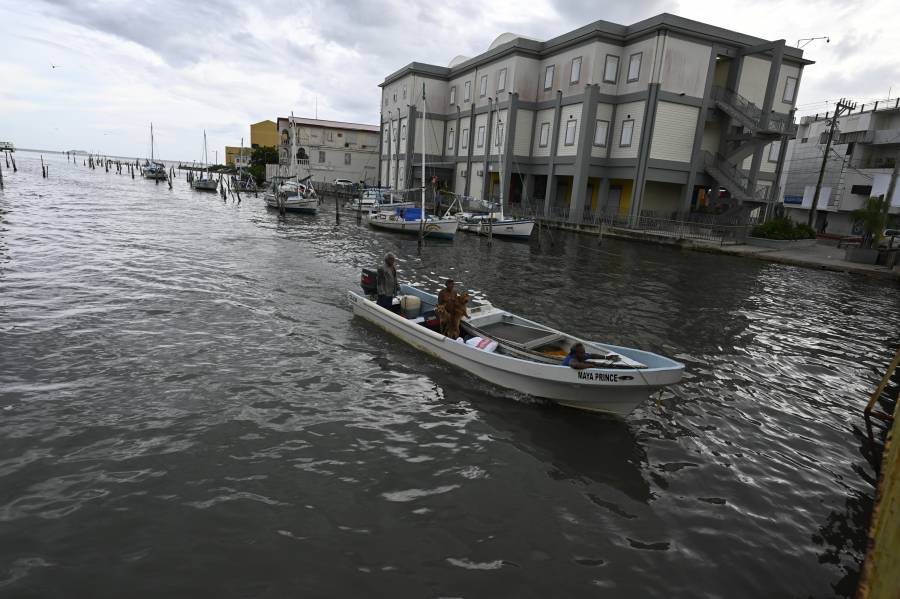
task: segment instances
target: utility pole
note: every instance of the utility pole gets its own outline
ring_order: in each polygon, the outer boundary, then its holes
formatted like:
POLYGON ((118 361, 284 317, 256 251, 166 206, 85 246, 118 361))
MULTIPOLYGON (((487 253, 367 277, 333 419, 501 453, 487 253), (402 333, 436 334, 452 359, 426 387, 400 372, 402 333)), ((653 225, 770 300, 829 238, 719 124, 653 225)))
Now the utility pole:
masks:
POLYGON ((820 170, 812 202, 808 216, 808 226, 813 227, 817 214, 817 208, 824 176, 838 118, 841 116, 844 111, 849 112, 856 108, 856 103, 851 103, 842 98, 837 104, 830 125, 826 145, 820 170))

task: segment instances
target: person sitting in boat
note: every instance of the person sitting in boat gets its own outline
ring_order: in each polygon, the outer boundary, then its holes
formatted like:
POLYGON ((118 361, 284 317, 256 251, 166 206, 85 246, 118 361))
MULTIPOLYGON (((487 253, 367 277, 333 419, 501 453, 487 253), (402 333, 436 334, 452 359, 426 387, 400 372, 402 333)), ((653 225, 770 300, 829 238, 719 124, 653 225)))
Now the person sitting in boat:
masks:
POLYGON ((377 295, 377 304, 381 307, 395 312, 399 312, 399 306, 395 307, 393 303, 393 298, 399 294, 399 286, 395 264, 396 264, 396 257, 391 253, 387 253, 384 259, 384 264, 377 269, 376 285, 377 295))
POLYGON ((578 370, 590 368, 594 368, 597 366, 587 362, 592 358, 591 354, 587 353, 583 344, 579 342, 572 346, 571 350, 563 361, 563 366, 567 366, 578 370))
POLYGON ((442 334, 446 334, 448 321, 449 307, 458 295, 454 288, 456 282, 452 279, 448 278, 445 283, 445 288, 440 291, 438 295, 438 300, 436 310, 440 320, 440 329, 442 334))

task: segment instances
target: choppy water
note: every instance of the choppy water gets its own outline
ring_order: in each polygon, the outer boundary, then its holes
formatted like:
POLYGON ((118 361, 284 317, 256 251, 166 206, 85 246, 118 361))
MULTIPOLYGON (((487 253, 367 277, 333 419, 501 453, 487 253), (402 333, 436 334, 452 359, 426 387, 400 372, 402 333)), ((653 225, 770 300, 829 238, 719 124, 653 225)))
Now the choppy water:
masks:
POLYGON ((900 339, 898 286, 868 279, 714 255, 554 233, 555 246, 494 243, 467 237, 429 246, 418 260, 414 241, 366 229, 345 215, 337 227, 330 202, 318 216, 278 218, 251 195, 239 205, 189 190, 182 177, 173 188, 68 164, 54 156, 48 181, 42 179, 37 155, 19 153, 16 175, 6 169, 0 219, 0 597, 213 596, 221 597, 374 596, 548 597, 553 596, 731 597, 844 595, 852 593, 863 554, 873 474, 863 455, 861 408, 900 339), (686 362, 687 380, 622 422, 524 400, 423 356, 351 316, 344 299, 361 266, 374 265, 387 250, 398 252, 403 277, 433 285, 448 274, 497 305, 586 337, 658 351, 686 362))

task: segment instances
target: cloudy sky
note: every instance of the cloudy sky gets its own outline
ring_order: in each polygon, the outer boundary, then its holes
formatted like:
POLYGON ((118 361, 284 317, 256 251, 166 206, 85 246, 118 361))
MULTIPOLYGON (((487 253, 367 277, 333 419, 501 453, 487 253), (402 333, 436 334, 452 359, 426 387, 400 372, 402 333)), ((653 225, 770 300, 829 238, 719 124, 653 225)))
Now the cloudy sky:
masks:
POLYGON ((92 150, 117 155, 144 156, 149 152, 149 122, 155 123, 158 153, 165 158, 191 160, 202 154, 202 129, 208 130, 210 153, 249 137, 249 123, 281 115, 313 116, 317 102, 319 118, 377 123, 380 80, 412 60, 444 65, 456 54, 474 55, 483 51, 498 34, 509 31, 544 40, 598 19, 628 24, 666 11, 767 39, 785 38, 792 46, 800 38, 828 35, 832 42, 814 41, 805 48, 807 57, 818 62, 805 70, 798 101, 801 114, 822 111, 842 95, 865 101, 900 96, 900 20, 895 1, 880 0, 864 3, 822 1, 786 2, 632 0, 619 3, 602 3, 595 0, 530 0, 526 2, 459 0, 417 3, 394 0, 210 0, 0 0, 0 140, 11 140, 19 147, 92 150))

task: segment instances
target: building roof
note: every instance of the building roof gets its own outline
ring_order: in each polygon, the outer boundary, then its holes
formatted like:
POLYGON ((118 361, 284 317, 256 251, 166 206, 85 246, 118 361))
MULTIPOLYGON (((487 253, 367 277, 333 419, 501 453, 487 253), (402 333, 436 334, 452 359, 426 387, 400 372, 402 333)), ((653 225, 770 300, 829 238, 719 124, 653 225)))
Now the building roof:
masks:
MULTIPOLYGON (((525 37, 515 37, 510 34, 504 34, 498 37, 487 51, 465 61, 452 60, 450 67, 413 62, 387 76, 380 86, 384 86, 411 73, 443 79, 449 79, 507 54, 518 53, 536 57, 547 56, 592 39, 603 39, 624 44, 643 39, 658 31, 668 31, 687 36, 707 40, 711 43, 740 48, 757 46, 768 41, 763 39, 677 16, 669 13, 663 13, 627 26, 599 20, 543 42, 525 37)), ((813 61, 802 58, 803 50, 787 46, 784 54, 785 60, 804 65, 813 64, 813 61)))
POLYGON ((278 117, 279 122, 283 120, 288 121, 292 118, 294 124, 326 128, 352 130, 376 133, 380 133, 380 128, 376 125, 354 123, 296 117, 278 117))

